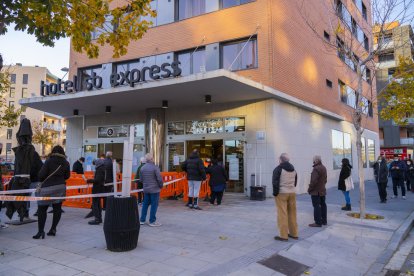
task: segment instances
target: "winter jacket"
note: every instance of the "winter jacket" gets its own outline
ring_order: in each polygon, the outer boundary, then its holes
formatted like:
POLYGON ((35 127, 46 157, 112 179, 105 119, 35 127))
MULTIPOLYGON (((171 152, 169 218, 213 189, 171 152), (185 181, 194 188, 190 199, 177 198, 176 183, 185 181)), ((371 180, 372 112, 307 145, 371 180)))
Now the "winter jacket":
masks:
POLYGON ((351 174, 352 166, 350 165, 343 165, 340 172, 338 183, 338 190, 345 191, 346 191, 345 179, 352 175, 351 174))
POLYGON ((222 166, 217 165, 213 165, 207 168, 206 169, 206 173, 210 174, 210 177, 209 184, 211 187, 212 191, 216 192, 220 192, 225 190, 225 185, 228 179, 227 174, 225 170, 222 166))
POLYGON ((139 173, 139 177, 141 180, 143 184, 143 192, 146 193, 159 193, 163 186, 163 182, 159 167, 157 166, 152 162, 147 162, 141 169, 139 173))
POLYGON ((182 164, 182 168, 187 174, 187 179, 190 180, 194 180, 199 181, 206 180, 206 174, 203 162, 199 157, 197 153, 193 152, 187 160, 182 164))
POLYGON ((78 160, 75 162, 74 162, 72 170, 72 172, 74 172, 78 174, 84 174, 84 171, 82 163, 78 160))
POLYGON ((391 177, 394 179, 404 179, 404 174, 406 167, 404 162, 402 161, 393 161, 390 166, 391 177))
POLYGON ((106 172, 105 171, 104 160, 102 159, 98 159, 96 160, 95 161, 95 168, 94 179, 92 179, 88 180, 88 183, 93 183, 92 192, 94 194, 100 193, 104 193, 105 191, 105 185, 104 187, 105 180, 105 176, 106 172))
POLYGON ((295 193, 296 191, 295 186, 296 188, 297 182, 297 174, 292 164, 288 162, 283 162, 278 166, 274 169, 272 178, 273 192, 273 196, 277 196, 280 192, 281 194, 288 193, 295 193))
POLYGON ((314 195, 325 196, 326 194, 327 173, 325 166, 321 163, 320 162, 313 165, 313 170, 311 174, 311 178, 310 183, 308 190, 309 195, 314 195))
POLYGON ((411 182, 411 180, 414 179, 414 165, 412 164, 408 165, 407 166, 407 177, 409 181, 410 179, 410 184, 411 182))
POLYGON ((387 183, 388 181, 388 175, 389 173, 387 164, 385 160, 381 160, 383 161, 377 161, 374 165, 374 171, 375 181, 378 183, 387 183))
POLYGON ((38 176, 40 181, 42 181, 42 187, 46 187, 58 185, 62 184, 66 184, 66 180, 70 177, 70 165, 65 156, 60 154, 54 153, 45 161, 40 171, 38 176))
POLYGON ((113 168, 112 159, 110 158, 105 158, 104 161, 105 173, 106 171, 105 178, 105 183, 113 183, 114 179, 113 172, 113 168))
POLYGON ((137 183, 138 189, 142 189, 143 188, 143 184, 141 180, 140 178, 139 180, 139 177, 140 171, 145 164, 146 163, 141 163, 137 169, 135 176, 135 180, 136 178, 135 182, 137 183))

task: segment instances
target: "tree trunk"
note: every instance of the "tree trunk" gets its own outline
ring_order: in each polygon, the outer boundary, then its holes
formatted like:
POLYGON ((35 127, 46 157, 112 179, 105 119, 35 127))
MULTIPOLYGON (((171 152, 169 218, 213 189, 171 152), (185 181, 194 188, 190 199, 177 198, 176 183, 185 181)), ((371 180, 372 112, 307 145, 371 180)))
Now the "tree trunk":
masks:
POLYGON ((362 144, 361 140, 362 136, 362 130, 361 126, 357 132, 357 138, 356 144, 357 148, 358 166, 359 181, 360 185, 359 184, 360 194, 360 218, 364 220, 366 212, 365 207, 366 206, 365 199, 365 191, 364 172, 362 156, 362 144))

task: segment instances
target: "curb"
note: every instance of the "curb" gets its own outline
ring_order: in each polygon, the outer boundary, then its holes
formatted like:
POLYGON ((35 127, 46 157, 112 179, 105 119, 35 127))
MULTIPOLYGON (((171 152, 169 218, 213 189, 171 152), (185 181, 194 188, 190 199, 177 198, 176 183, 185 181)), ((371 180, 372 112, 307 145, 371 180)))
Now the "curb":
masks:
POLYGON ((392 257, 394 253, 405 239, 413 227, 414 225, 414 210, 404 221, 400 226, 394 233, 391 238, 387 246, 381 255, 377 257, 376 262, 371 265, 370 268, 364 275, 379 275, 384 269, 392 257))

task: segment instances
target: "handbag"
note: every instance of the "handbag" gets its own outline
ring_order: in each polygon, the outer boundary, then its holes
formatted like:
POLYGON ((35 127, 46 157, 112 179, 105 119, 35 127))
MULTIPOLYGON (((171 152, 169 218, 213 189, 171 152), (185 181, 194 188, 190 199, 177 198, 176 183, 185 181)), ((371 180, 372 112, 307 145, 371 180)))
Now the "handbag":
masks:
POLYGON ((42 182, 38 182, 36 186, 35 195, 37 197, 46 196, 44 192, 42 195, 42 184, 45 182, 58 171, 61 167, 61 165, 59 165, 59 167, 53 172, 42 182))
POLYGON ((350 191, 350 190, 354 189, 354 185, 353 181, 352 176, 350 176, 343 181, 345 181, 346 191, 350 191))

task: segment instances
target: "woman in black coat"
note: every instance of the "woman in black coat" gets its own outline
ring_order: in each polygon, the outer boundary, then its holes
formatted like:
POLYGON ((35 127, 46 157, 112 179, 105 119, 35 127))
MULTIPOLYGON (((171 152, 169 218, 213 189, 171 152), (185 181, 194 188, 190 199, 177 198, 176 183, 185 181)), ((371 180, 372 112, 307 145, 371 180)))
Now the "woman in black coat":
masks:
MULTIPOLYGON (((39 173, 39 181, 41 181, 41 186, 39 196, 61 197, 66 195, 66 181, 70 176, 70 165, 66 159, 64 149, 60 146, 54 146, 50 155, 43 165, 39 173)), ((47 216, 47 210, 50 203, 53 207, 53 220, 51 228, 47 235, 52 236, 56 236, 56 227, 60 220, 62 211, 61 208, 63 200, 48 200, 44 201, 38 201, 38 233, 32 238, 37 239, 41 238, 44 239, 45 235, 44 229, 47 216)))
POLYGON ((210 204, 214 205, 214 203, 217 197, 217 205, 220 205, 222 200, 224 190, 225 190, 226 183, 228 180, 227 174, 225 170, 222 166, 218 165, 218 160, 214 159, 212 161, 212 166, 206 168, 206 173, 210 174, 209 187, 210 185, 211 191, 211 195, 210 204))
POLYGON ((342 191, 344 195, 346 203, 346 205, 341 208, 342 210, 349 211, 351 210, 351 202, 349 193, 349 189, 347 192, 346 188, 345 179, 346 179, 351 176, 351 173, 352 167, 350 164, 349 159, 345 158, 343 159, 342 160, 342 166, 339 177, 338 186, 338 190, 342 191))
POLYGON ((380 202, 382 203, 386 203, 387 199, 387 193, 386 189, 388 180, 388 176, 389 172, 388 168, 387 163, 384 156, 379 156, 377 161, 374 165, 374 172, 375 180, 377 183, 380 198, 380 202))

